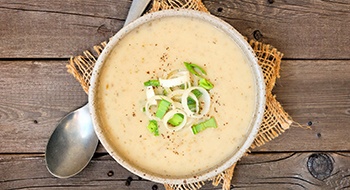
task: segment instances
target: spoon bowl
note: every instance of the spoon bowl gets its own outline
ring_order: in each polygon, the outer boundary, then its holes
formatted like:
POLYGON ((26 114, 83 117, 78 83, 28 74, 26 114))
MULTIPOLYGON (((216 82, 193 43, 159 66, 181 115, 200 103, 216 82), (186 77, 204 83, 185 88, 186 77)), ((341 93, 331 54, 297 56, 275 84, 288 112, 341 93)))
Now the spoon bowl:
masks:
POLYGON ((67 115, 61 120, 52 134, 48 142, 46 149, 46 156, 45 154, 46 164, 47 168, 51 174, 59 178, 67 178, 73 176, 83 170, 89 162, 93 156, 98 144, 98 139, 95 133, 89 110, 88 103, 86 105, 75 111, 67 115))

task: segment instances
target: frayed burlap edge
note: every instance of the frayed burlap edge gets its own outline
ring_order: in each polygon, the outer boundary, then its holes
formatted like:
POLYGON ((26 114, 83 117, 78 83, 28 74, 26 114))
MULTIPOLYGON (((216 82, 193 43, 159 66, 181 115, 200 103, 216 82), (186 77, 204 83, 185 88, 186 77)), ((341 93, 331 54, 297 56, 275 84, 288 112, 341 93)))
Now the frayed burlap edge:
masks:
POLYGON ((153 0, 152 8, 151 8, 149 12, 154 12, 162 10, 173 9, 189 9, 201 11, 210 13, 209 12, 202 2, 201 0, 153 0))
MULTIPOLYGON (((251 146, 249 151, 266 143, 277 137, 290 127, 293 123, 292 119, 284 110, 281 105, 276 99, 276 97, 272 94, 272 90, 279 75, 280 65, 283 54, 271 46, 251 39, 250 44, 254 50, 258 59, 259 64, 262 69, 266 86, 266 106, 263 121, 257 136, 251 146)), ((68 72, 72 74, 79 82, 86 93, 87 93, 90 85, 89 83, 93 68, 98 57, 108 42, 102 42, 101 44, 93 47, 94 51, 84 51, 82 55, 71 57, 69 63, 66 67, 68 72)), ((184 8, 197 10, 210 13, 209 12, 200 0, 153 0, 153 5, 149 12, 153 12, 161 10, 177 8, 184 8)), ((222 190, 229 190, 231 185, 231 181, 236 163, 210 180, 214 186, 222 185, 222 190)), ((163 184, 167 190, 196 190, 201 188, 206 183, 202 181, 197 183, 177 185, 173 184, 163 184)))
POLYGON ((104 41, 99 45, 93 46, 94 52, 87 50, 83 52, 83 55, 75 56, 70 58, 69 62, 66 66, 68 72, 72 74, 78 81, 81 85, 84 91, 88 94, 88 90, 90 85, 90 78, 92 74, 93 68, 96 62, 98 57, 107 44, 106 40, 105 43, 104 41), (92 54, 94 53, 98 54, 96 55, 92 54))
POLYGON ((252 40, 249 42, 255 53, 263 73, 266 89, 266 104, 264 114, 264 118, 260 128, 258 134, 253 143, 250 149, 253 149, 260 146, 282 134, 285 130, 289 128, 293 122, 292 118, 285 111, 281 105, 276 99, 276 96, 272 95, 272 90, 275 85, 276 79, 280 77, 279 73, 280 69, 281 60, 284 54, 280 52, 275 48, 270 45, 252 40))

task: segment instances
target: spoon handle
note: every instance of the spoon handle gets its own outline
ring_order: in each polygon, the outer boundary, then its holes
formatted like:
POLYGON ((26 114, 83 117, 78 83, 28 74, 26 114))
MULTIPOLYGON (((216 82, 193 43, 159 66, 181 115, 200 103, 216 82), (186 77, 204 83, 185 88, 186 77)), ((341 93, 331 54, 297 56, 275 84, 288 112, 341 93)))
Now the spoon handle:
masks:
POLYGON ((126 19, 124 25, 125 26, 136 19, 136 18, 140 17, 140 16, 143 12, 147 6, 149 4, 150 0, 133 0, 126 19))

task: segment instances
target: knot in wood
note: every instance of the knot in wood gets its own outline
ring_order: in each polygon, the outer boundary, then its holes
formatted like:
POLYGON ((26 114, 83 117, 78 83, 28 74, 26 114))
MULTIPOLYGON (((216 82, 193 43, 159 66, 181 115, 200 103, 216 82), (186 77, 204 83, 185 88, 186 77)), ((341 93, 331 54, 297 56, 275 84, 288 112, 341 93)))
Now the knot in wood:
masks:
POLYGON ((326 154, 312 154, 309 158, 307 162, 307 167, 312 176, 316 178, 316 179, 323 180, 329 177, 331 174, 333 170, 333 164, 332 160, 330 156, 326 154))
POLYGON ((263 36, 261 32, 259 31, 261 30, 255 30, 253 33, 253 38, 254 36, 255 40, 260 41, 261 40, 263 36))
POLYGON ((158 186, 157 185, 153 185, 152 188, 152 190, 158 190, 158 186))

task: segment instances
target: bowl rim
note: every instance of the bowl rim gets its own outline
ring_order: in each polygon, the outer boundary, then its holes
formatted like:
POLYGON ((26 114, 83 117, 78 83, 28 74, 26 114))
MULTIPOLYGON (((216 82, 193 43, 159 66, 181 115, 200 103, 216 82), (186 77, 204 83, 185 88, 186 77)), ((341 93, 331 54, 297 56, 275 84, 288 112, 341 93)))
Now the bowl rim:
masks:
POLYGON ((118 163, 131 172, 145 179, 160 183, 175 184, 184 184, 193 183, 209 179, 219 174, 230 167, 240 159, 249 149, 258 133, 263 118, 265 106, 266 96, 264 79, 261 67, 258 64, 258 60, 252 48, 242 35, 234 28, 229 24, 219 18, 207 13, 203 12, 185 9, 173 9, 171 10, 164 10, 144 15, 123 28, 112 37, 98 58, 93 69, 91 78, 88 98, 89 102, 90 112, 93 121, 95 132, 101 143, 107 151, 118 163), (103 67, 104 62, 117 43, 126 35, 134 29, 141 25, 151 21, 165 17, 177 17, 179 16, 194 18, 210 23, 230 36, 241 49, 246 56, 247 61, 253 72, 254 77, 257 90, 256 107, 252 120, 249 132, 244 142, 233 156, 227 160, 219 164, 217 168, 207 172, 206 171, 201 174, 194 177, 184 177, 168 178, 164 176, 157 176, 151 173, 147 173, 133 166, 123 159, 113 150, 113 146, 109 144, 107 139, 103 136, 103 128, 100 126, 96 106, 95 98, 98 79, 100 71, 103 67))

